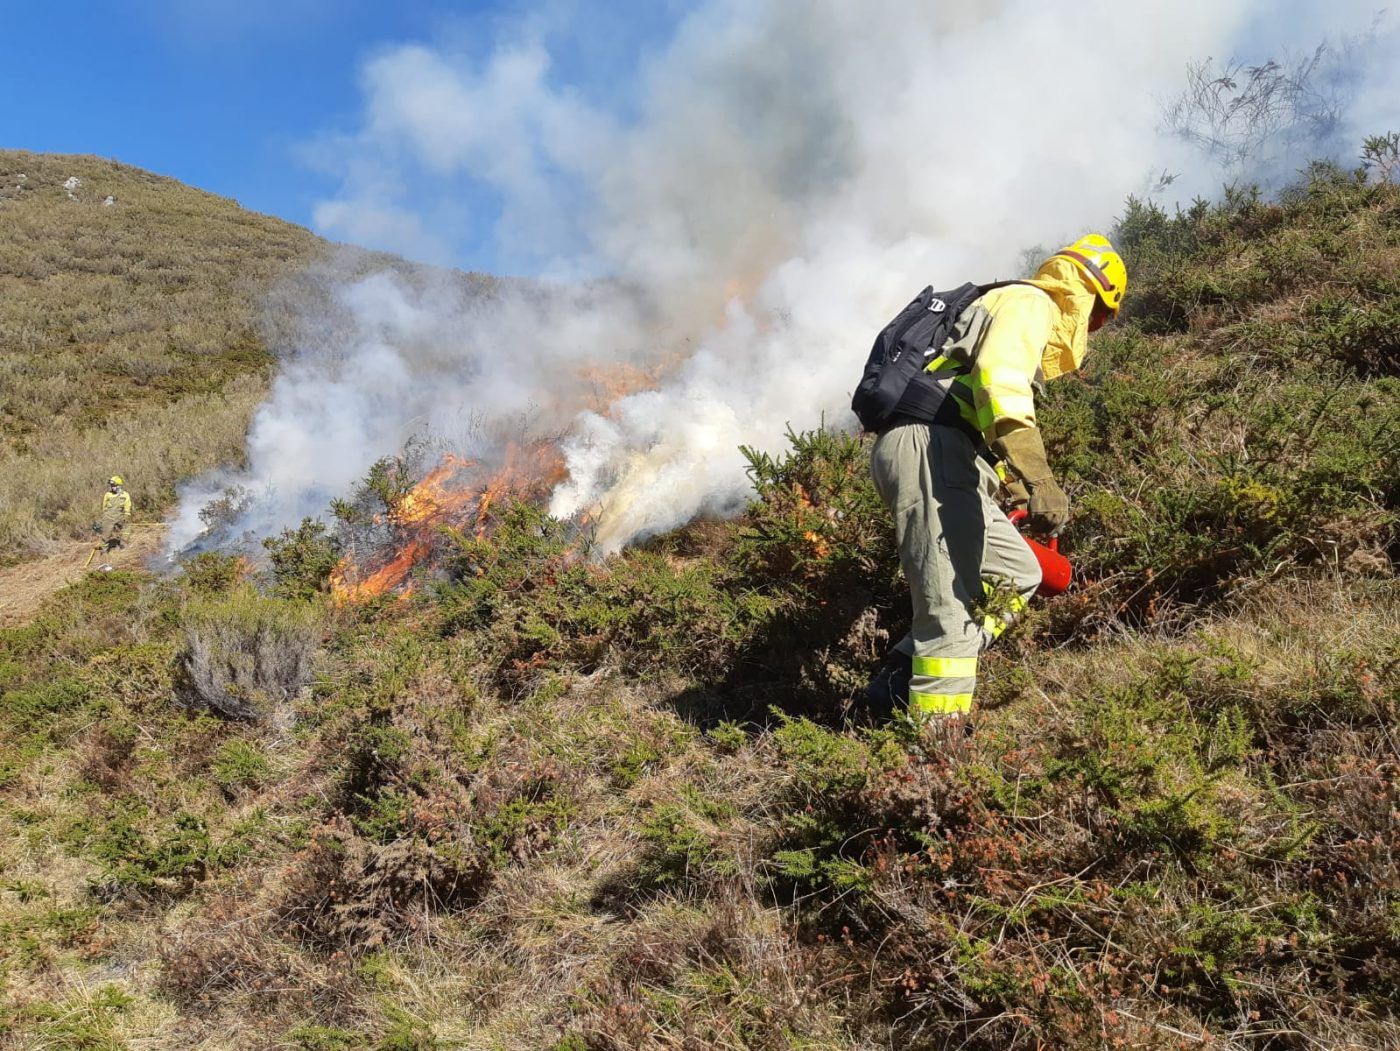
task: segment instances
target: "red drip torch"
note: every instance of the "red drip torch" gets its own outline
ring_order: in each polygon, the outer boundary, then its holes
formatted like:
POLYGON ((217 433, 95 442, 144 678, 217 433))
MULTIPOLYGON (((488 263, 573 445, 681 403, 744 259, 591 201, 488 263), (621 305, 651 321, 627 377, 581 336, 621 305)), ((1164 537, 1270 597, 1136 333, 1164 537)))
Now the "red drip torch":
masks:
MULTIPOLYGON (((1023 539, 1031 550, 1038 562, 1042 573, 1042 580, 1037 593, 1042 596, 1052 596, 1064 593, 1068 589, 1073 573, 1071 562, 1058 550, 1058 538, 1050 538, 1047 546, 1023 534, 1023 539)), ((1011 522, 1018 525, 1028 517, 1028 512, 1023 509, 1012 510, 1008 516, 1011 522)))

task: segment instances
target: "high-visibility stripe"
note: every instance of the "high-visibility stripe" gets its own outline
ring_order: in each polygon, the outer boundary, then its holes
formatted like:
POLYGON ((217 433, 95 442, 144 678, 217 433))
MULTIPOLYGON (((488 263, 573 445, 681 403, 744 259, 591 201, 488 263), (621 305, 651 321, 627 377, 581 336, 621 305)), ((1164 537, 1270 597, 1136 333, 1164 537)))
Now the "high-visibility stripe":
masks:
POLYGON ((919 714, 928 715, 941 715, 964 714, 970 711, 972 700, 972 693, 954 694, 935 694, 910 691, 910 708, 919 714))
POLYGON ((1035 404, 1033 396, 1021 394, 1000 394, 989 392, 989 406, 994 417, 1000 419, 1035 420, 1035 404))
POLYGON ((1018 593, 1008 599, 1009 608, 1006 614, 998 615, 988 615, 983 618, 982 625, 982 630, 994 640, 999 638, 1010 626, 1012 621, 1007 617, 1014 618, 1024 611, 1028 606, 1028 600, 1018 593))
POLYGON ((1029 385, 1029 378, 1016 368, 1004 367, 980 368, 975 371, 975 376, 982 386, 989 389, 998 387, 1014 391, 1027 389, 1029 385))
POLYGON ((913 661, 913 674, 936 678, 974 678, 977 673, 978 657, 926 657, 914 656, 913 661))
POLYGON ((976 430, 985 434, 995 420, 991 409, 983 399, 979 405, 978 393, 981 389, 970 376, 964 375, 958 377, 950 387, 950 392, 954 395, 962 419, 976 430))
POLYGON ((925 367, 925 371, 930 372, 937 372, 961 368, 960 363, 943 355, 939 355, 930 361, 930 363, 925 367))
MULTIPOLYGON (((1029 606, 1029 600, 1019 592, 1006 593, 1006 599, 1010 612, 1014 615, 1022 612, 1029 606)), ((982 583, 984 596, 988 601, 1001 590, 1000 578, 994 579, 984 579, 982 583)))

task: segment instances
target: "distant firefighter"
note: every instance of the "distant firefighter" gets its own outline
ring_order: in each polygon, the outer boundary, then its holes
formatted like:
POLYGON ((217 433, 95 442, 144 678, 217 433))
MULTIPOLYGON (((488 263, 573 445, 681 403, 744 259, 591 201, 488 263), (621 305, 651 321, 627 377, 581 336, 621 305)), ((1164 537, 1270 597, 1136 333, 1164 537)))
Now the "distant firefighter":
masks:
POLYGON ((109 478, 107 491, 103 494, 101 506, 101 520, 93 525, 94 531, 102 537, 102 549, 108 552, 124 546, 124 532, 130 520, 132 512, 132 501, 130 495, 124 488, 124 479, 119 475, 114 475, 109 478))

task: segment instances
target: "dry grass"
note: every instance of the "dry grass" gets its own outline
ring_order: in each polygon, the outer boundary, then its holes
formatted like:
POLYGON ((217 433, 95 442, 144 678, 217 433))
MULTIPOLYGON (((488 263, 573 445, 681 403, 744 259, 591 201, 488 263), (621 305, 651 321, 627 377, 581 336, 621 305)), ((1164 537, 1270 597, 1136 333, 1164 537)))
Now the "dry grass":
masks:
POLYGON ((271 359, 258 303, 268 288, 320 255, 325 243, 304 229, 239 208, 236 203, 127 166, 91 157, 0 151, 0 555, 0 561, 19 561, 48 551, 56 539, 78 537, 92 519, 107 474, 126 475, 141 518, 155 515, 172 501, 176 482, 207 467, 240 459, 248 419, 265 391, 271 359), (63 184, 71 175, 81 180, 73 201, 63 184))

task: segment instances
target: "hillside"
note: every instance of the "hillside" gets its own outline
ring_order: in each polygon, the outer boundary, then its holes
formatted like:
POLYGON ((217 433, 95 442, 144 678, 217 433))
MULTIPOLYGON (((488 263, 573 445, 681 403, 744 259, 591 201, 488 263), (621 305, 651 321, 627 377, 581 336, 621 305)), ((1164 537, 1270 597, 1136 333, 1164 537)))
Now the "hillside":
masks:
POLYGON ((83 536, 108 474, 127 476, 140 519, 156 518, 173 500, 175 483, 213 465, 239 459, 249 416, 265 394, 271 362, 258 301, 268 288, 322 253, 328 245, 301 227, 241 209, 237 203, 128 166, 101 159, 0 150, 0 515, 0 565, 48 552, 56 540, 83 536))
MULTIPOLYGON (((1129 201, 1117 236, 1135 278, 1125 319, 1097 336, 1083 375, 1051 385, 1039 415, 1077 516, 1065 538, 1081 583, 1035 611, 985 662, 974 734, 950 737, 879 719, 850 701, 908 617, 889 526, 868 479, 865 442, 841 433, 794 434, 788 456, 751 458, 757 498, 739 521, 697 524, 600 563, 578 557, 577 538, 526 500, 499 499, 410 597, 342 605, 326 595, 345 519, 275 539, 266 576, 239 560, 206 553, 169 580, 124 571, 89 577, 54 597, 30 625, 0 630, 0 1030, 20 1048, 528 1049, 1225 1048, 1400 1048, 1400 187, 1320 165, 1276 203, 1240 191, 1177 216, 1129 201)), ((399 507, 404 497, 387 462, 344 507, 399 507)))

